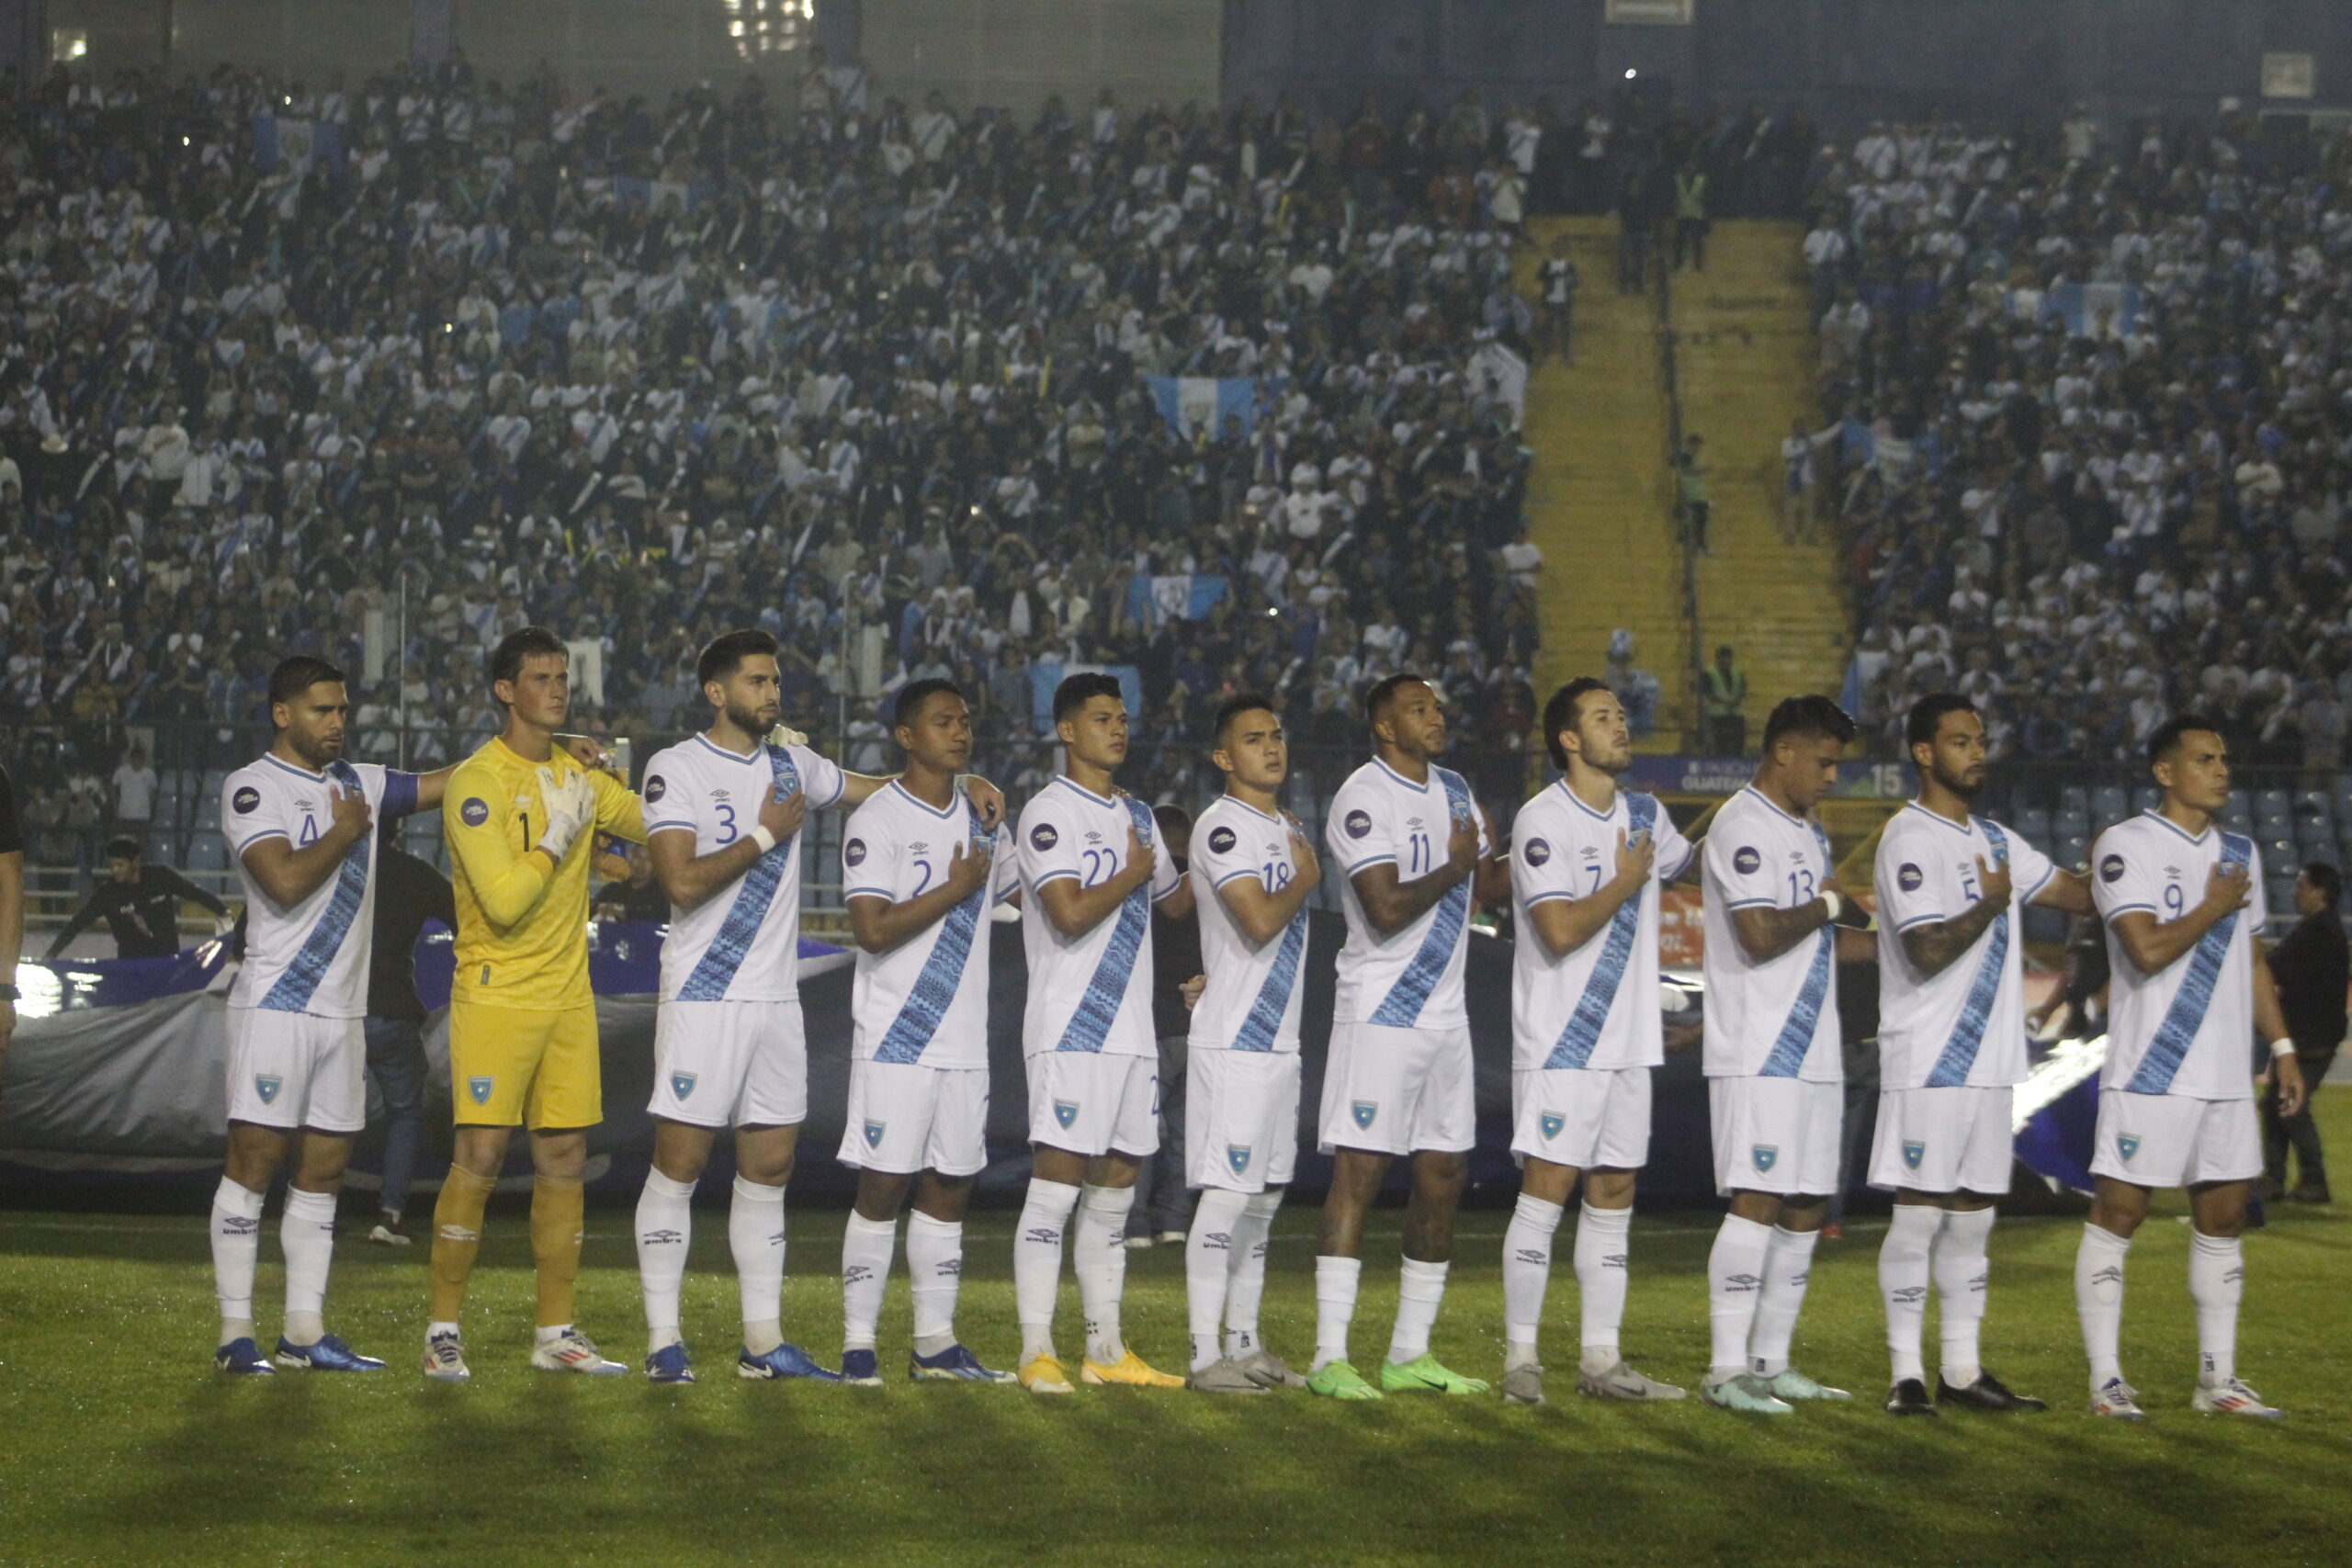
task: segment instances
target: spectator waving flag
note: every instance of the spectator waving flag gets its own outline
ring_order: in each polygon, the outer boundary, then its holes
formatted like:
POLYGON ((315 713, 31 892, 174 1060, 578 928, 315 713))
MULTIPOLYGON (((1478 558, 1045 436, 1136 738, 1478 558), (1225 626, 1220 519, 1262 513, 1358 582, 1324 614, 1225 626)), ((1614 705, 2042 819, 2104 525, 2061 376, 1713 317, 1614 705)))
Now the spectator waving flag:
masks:
POLYGON ((1213 435, 1223 432, 1227 417, 1237 417, 1245 434, 1253 428, 1257 382, 1249 378, 1206 378, 1154 376, 1145 378, 1159 412, 1173 430, 1191 438, 1204 430, 1213 435))

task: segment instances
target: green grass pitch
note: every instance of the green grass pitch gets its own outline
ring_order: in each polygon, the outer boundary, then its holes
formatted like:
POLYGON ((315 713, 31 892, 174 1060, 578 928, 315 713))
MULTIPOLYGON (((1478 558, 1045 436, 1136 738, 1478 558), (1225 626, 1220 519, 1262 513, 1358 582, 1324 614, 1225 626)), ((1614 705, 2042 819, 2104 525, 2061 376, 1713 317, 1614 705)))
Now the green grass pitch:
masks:
MULTIPOLYGON (((329 1303, 331 1325, 393 1366, 368 1379, 292 1376, 233 1384, 209 1371, 213 1309, 201 1219, 0 1212, 0 1563, 455 1564, 851 1562, 877 1564, 1433 1563, 2344 1563, 2352 1551, 2352 1224, 2341 1212, 2286 1206, 2249 1241, 2241 1369, 2290 1418, 2233 1425, 2188 1412, 2194 1342, 2177 1193, 2144 1229, 2131 1258, 2124 1360, 2154 1417, 2135 1429, 2090 1421, 2070 1290, 2075 1220, 2023 1217, 1996 1230, 1986 1359, 2006 1379, 2052 1402, 2042 1416, 1893 1422, 1877 1409, 1885 1378, 1872 1222, 1822 1247, 1798 1337, 1798 1364, 1858 1397, 1767 1424, 1700 1406, 1608 1407, 1573 1394, 1576 1296, 1565 1231, 1545 1326, 1555 1402, 1542 1411, 1426 1395, 1339 1406, 1296 1393, 1220 1401, 1182 1392, 1090 1391, 1050 1402, 1012 1388, 910 1385, 899 1378, 909 1328, 902 1260, 883 1325, 885 1390, 744 1383, 732 1375, 735 1305, 722 1211, 698 1211, 685 1313, 706 1381, 682 1389, 533 1373, 524 1364, 532 1309, 526 1237, 519 1208, 495 1207, 469 1316, 470 1387, 427 1387, 413 1371, 424 1298, 424 1247, 393 1255, 345 1236, 329 1303)), ((1702 1276, 1713 1216, 1689 1212, 1636 1221, 1627 1349, 1646 1371, 1693 1383, 1707 1355, 1702 1276)), ((1459 1370, 1499 1375, 1501 1211, 1465 1213, 1435 1349, 1459 1370)), ((591 1213, 582 1321, 620 1359, 641 1357, 641 1325, 625 1210, 591 1213)), ((838 1351, 838 1210, 793 1215, 786 1331, 825 1359, 838 1351)), ((969 1226, 960 1329, 986 1359, 1011 1363, 1010 1213, 988 1213, 969 1226)), ((1161 1368, 1182 1369, 1185 1325, 1181 1248, 1133 1255, 1125 1313, 1128 1340, 1161 1368)), ((1277 1231, 1263 1324, 1272 1346, 1303 1363, 1311 1347, 1313 1213, 1286 1212, 1277 1231)), ((1393 1309, 1397 1213, 1377 1215, 1354 1339, 1360 1366, 1379 1356, 1393 1309)), ((2352 1149, 2352 1092, 2327 1091, 2321 1111, 2337 1149, 2352 1149)), ((272 1339, 281 1275, 267 1240, 258 1298, 272 1339)), ((1063 1348, 1077 1348, 1075 1285, 1065 1280, 1063 1348)))

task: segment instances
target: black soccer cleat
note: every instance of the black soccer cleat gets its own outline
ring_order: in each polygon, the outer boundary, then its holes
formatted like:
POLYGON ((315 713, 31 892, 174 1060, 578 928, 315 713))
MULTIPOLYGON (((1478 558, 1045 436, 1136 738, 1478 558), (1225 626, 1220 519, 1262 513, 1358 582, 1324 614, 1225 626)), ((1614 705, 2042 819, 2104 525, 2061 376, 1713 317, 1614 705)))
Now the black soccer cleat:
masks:
POLYGON ((1935 1402, 1992 1412, 2038 1412, 2046 1409, 2045 1401, 2015 1393, 2003 1384, 1988 1371, 1981 1371, 1978 1380, 1964 1387, 1955 1387, 1939 1375, 1935 1402))
POLYGON ((1883 1408, 1890 1416, 1936 1417, 1939 1413, 1930 1400, 1923 1381, 1919 1379, 1904 1379, 1892 1385, 1883 1408))

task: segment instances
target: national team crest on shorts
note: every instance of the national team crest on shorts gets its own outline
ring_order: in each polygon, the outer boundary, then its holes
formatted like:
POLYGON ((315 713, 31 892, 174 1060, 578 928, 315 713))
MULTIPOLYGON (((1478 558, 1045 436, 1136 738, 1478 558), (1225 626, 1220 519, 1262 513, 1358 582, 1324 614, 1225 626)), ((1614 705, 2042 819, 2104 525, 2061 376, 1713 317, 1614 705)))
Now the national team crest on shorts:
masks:
POLYGON ((1351 1109, 1354 1121, 1360 1129, 1368 1130, 1377 1116, 1378 1109, 1377 1102, 1358 1100, 1353 1102, 1351 1109))
POLYGON ((1080 1109, 1078 1102, 1060 1100, 1056 1100, 1053 1103, 1054 1113, 1058 1125, 1065 1129, 1071 1127, 1080 1109))
POLYGON ((1234 1172, 1238 1175, 1245 1173, 1250 1166, 1252 1155, 1252 1145, 1229 1145, 1227 1150, 1228 1161, 1234 1172))
POLYGON ((1924 1141, 1906 1140, 1902 1145, 1902 1157, 1906 1168, 1915 1170, 1918 1169, 1924 1157, 1925 1146, 1924 1141))
POLYGON ((697 1083, 697 1075, 684 1072, 673 1072, 670 1076, 670 1086, 674 1096, 681 1100, 690 1097, 697 1083))
POLYGON ((492 1093, 493 1086, 493 1077, 485 1075, 470 1077, 468 1081, 468 1089, 476 1105, 485 1105, 492 1093))
POLYGON ((886 1130, 886 1123, 878 1121, 868 1120, 863 1122, 863 1134, 870 1148, 877 1148, 886 1130))
POLYGON ((2117 1145, 2120 1157, 2127 1162, 2135 1156, 2142 1141, 2137 1135, 2126 1134, 2118 1134, 2117 1145))
POLYGON ((273 1104, 282 1088, 282 1078, 277 1075, 255 1075, 254 1085, 257 1095, 266 1106, 273 1104))
POLYGON ((1778 1152, 1777 1145, 1756 1145, 1752 1146, 1752 1159, 1755 1168, 1760 1172, 1770 1170, 1776 1162, 1778 1152))
POLYGON ((1557 1136, 1565 1125, 1565 1117, 1563 1113, 1547 1111, 1540 1114, 1540 1127, 1543 1137, 1548 1141, 1557 1136))

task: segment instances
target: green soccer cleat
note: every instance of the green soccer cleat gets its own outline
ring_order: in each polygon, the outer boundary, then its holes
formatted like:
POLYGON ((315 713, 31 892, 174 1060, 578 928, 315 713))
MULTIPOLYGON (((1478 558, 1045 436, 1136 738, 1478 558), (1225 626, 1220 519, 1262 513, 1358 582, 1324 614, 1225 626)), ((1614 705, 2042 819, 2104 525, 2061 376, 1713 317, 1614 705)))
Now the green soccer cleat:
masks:
POLYGON ((1401 1365, 1384 1361, 1379 1378, 1384 1391, 1396 1392, 1420 1390, 1440 1392, 1453 1395, 1483 1394, 1491 1391, 1492 1384, 1487 1381, 1457 1374, 1443 1367, 1431 1353, 1426 1352, 1411 1361, 1401 1365))
POLYGON ((1792 1367, 1763 1380, 1771 1394, 1782 1401, 1792 1403, 1809 1400, 1844 1401, 1852 1398, 1849 1391, 1824 1385, 1792 1367))
POLYGON ((1313 1394, 1341 1400, 1380 1400, 1385 1395, 1360 1375, 1351 1364, 1343 1360, 1334 1360, 1315 1371, 1306 1380, 1306 1388, 1313 1394))
POLYGON ((1709 1379, 1702 1383, 1700 1393, 1703 1402, 1735 1412, 1776 1416, 1792 1414, 1792 1406, 1775 1397, 1766 1381, 1754 1374, 1742 1372, 1720 1380, 1709 1379))

